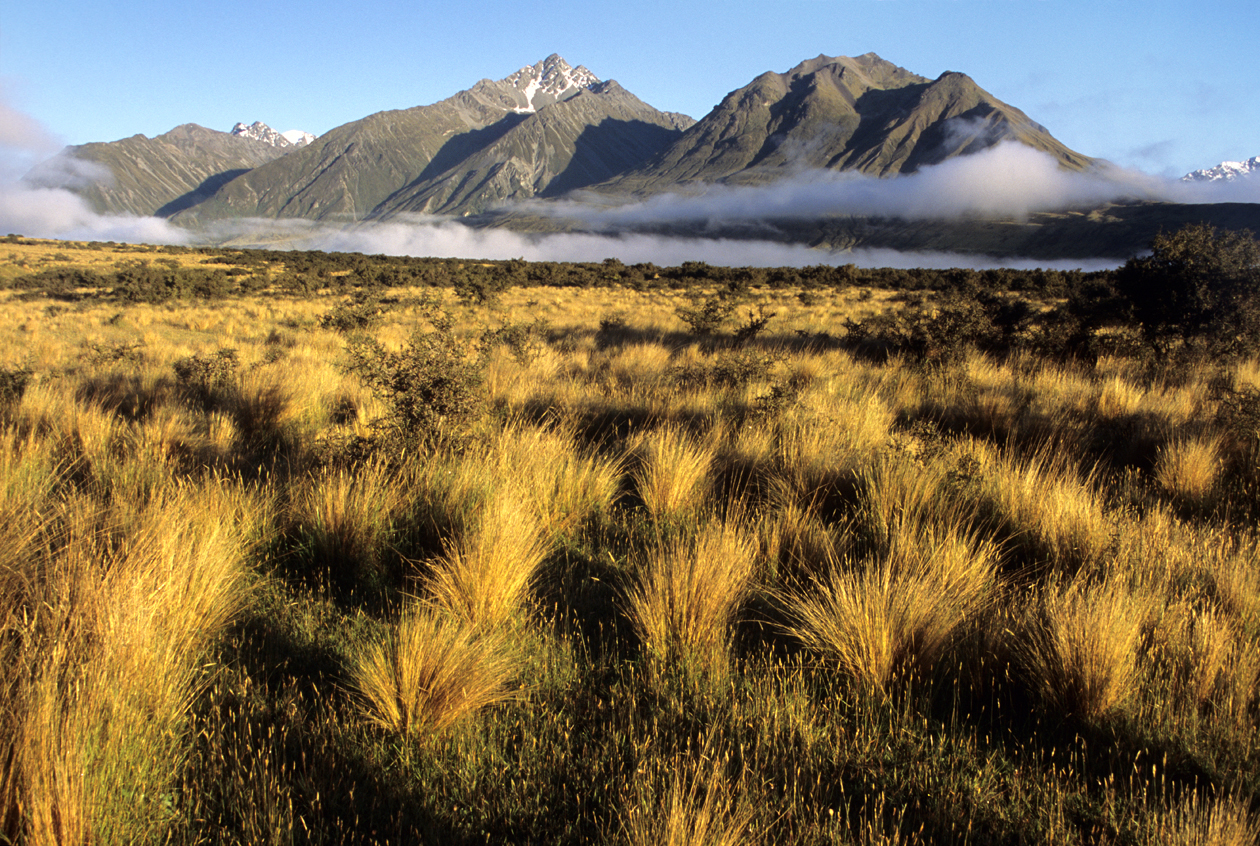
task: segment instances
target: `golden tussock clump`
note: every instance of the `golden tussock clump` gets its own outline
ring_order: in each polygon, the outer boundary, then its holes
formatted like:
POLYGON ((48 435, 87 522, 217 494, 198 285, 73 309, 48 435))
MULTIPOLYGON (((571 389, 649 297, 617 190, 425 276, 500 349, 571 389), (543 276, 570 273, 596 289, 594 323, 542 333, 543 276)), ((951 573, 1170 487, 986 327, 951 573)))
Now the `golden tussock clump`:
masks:
POLYGON ((702 671, 721 671, 728 658, 730 628, 751 587, 757 555, 755 540, 736 517, 726 520, 711 520, 693 534, 667 539, 648 552, 629 596, 629 614, 645 650, 664 667, 674 663, 702 671))
POLYGON ((995 597, 997 550, 992 544, 977 537, 903 523, 894 530, 886 552, 864 562, 838 561, 809 587, 787 594, 785 601, 792 620, 787 629, 804 644, 861 685, 883 693, 904 682, 927 678, 968 624, 977 621, 995 597))
POLYGON ((358 694, 365 715, 370 722, 412 737, 443 730, 487 706, 515 698, 520 693, 509 684, 518 666, 500 635, 426 609, 411 606, 383 638, 357 646, 350 658, 350 682, 358 694))

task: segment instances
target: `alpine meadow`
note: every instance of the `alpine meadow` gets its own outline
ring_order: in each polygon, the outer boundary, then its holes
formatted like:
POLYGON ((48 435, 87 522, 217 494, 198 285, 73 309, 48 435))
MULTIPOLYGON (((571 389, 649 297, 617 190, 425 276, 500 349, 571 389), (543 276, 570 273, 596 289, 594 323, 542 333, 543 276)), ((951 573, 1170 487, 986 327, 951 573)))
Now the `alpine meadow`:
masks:
POLYGON ((848 265, 781 268, 428 259, 336 253, 0 238, 0 650, 0 840, 6 843, 1252 844, 1260 827, 1260 371, 1257 244, 1247 235, 1196 225, 1163 234, 1117 271, 869 270, 848 265))

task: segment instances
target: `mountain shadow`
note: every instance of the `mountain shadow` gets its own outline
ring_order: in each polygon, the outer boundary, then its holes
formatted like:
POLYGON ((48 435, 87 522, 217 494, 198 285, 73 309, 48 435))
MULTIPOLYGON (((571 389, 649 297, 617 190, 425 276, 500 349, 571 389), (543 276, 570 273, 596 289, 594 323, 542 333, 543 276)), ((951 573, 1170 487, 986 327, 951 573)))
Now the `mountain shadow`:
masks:
POLYGON ((865 162, 874 155, 881 171, 890 167, 891 161, 879 161, 881 151, 887 144, 891 122, 896 120, 908 118, 933 83, 927 82, 907 85, 897 89, 872 89, 865 92, 855 100, 854 104, 859 120, 844 149, 833 157, 827 164, 827 168, 835 168, 847 162, 865 162))
POLYGON ((209 177, 191 191, 169 202, 155 210, 154 214, 159 217, 168 218, 209 198, 223 186, 240 176, 249 172, 253 168, 240 168, 222 172, 209 177))
POLYGON ((454 136, 441 146, 417 178, 398 192, 399 193, 439 176, 456 167, 469 158, 491 146, 523 121, 530 116, 526 113, 510 113, 500 120, 485 127, 470 130, 454 136))
POLYGON ((585 127, 575 140, 573 155, 563 170, 554 177, 538 195, 544 198, 557 197, 570 191, 591 186, 644 166, 680 135, 676 129, 639 120, 624 120, 606 117, 598 123, 585 127))

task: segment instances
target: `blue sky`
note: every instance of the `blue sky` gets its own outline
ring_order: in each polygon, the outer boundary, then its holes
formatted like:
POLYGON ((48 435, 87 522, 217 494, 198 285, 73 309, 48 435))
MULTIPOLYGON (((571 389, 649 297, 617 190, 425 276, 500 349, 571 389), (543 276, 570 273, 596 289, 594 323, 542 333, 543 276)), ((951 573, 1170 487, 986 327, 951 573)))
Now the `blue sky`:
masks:
POLYGON ((473 0, 463 3, 308 0, 299 4, 236 0, 183 4, 152 0, 4 0, 0 23, 0 102, 40 123, 59 143, 107 141, 138 133, 154 136, 188 121, 226 131, 237 121, 263 120, 277 130, 302 129, 319 133, 379 110, 429 104, 485 78, 501 78, 554 52, 622 85, 655 107, 701 117, 727 93, 767 70, 783 71, 815 55, 856 55, 871 51, 927 78, 949 70, 966 72, 993 95, 1022 109, 1071 148, 1162 177, 1260 154, 1260 61, 1254 57, 1260 7, 1254 0, 1197 3, 1150 0, 730 0, 719 2, 528 3, 473 0))

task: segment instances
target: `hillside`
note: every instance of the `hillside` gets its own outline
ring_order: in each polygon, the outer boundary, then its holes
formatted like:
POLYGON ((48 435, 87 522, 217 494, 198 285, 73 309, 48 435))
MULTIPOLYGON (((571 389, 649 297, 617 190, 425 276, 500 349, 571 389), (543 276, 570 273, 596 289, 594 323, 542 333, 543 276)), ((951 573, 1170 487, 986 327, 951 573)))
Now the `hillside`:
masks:
POLYGON ((679 117, 655 110, 613 82, 600 82, 584 68, 573 68, 555 55, 502 81, 486 80, 433 105, 379 113, 333 130, 297 152, 231 182, 204 203, 176 217, 180 224, 195 225, 208 220, 238 216, 346 220, 387 217, 402 212, 461 214, 481 211, 499 201, 551 194, 601 181, 639 166, 679 134, 679 117))
POLYGON ((26 181, 42 186, 70 188, 81 195, 99 213, 170 216, 212 195, 219 187, 236 177, 283 155, 284 150, 260 141, 236 136, 189 123, 151 139, 141 134, 113 142, 96 142, 67 148, 57 157, 36 168, 26 181))
POLYGON ((728 94, 714 110, 684 134, 647 167, 604 186, 608 190, 653 194, 687 182, 765 183, 806 168, 825 168, 881 176, 904 173, 957 156, 977 152, 1004 140, 1015 140, 1056 157, 1064 167, 1077 170, 1089 169, 1094 160, 1068 149, 1021 111, 994 98, 964 74, 948 72, 932 82, 869 53, 857 58, 819 56, 783 73, 765 72, 747 85, 728 94))

